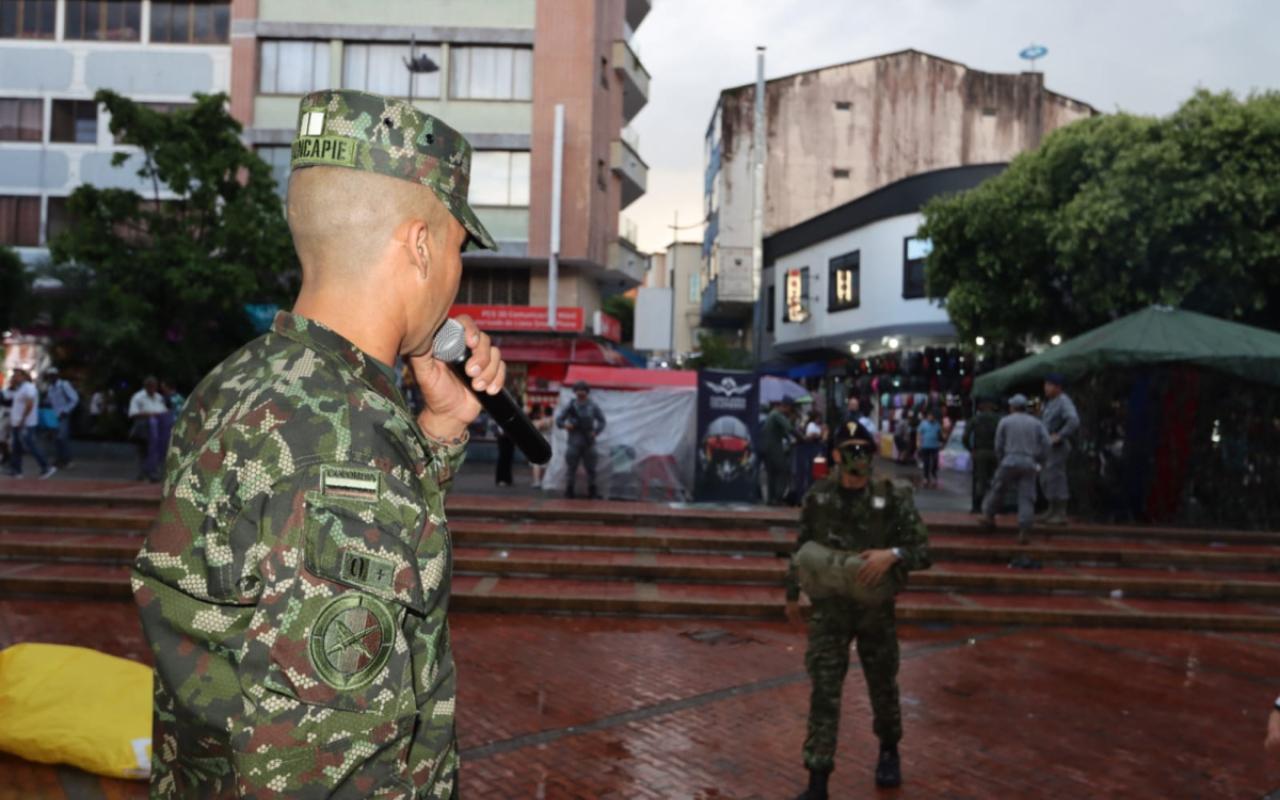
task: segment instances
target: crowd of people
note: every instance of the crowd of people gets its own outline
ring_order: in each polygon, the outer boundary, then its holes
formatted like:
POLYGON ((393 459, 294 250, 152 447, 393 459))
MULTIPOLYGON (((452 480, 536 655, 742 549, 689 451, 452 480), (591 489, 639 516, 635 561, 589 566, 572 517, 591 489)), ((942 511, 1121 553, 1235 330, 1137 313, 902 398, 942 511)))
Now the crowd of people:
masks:
MULTIPOLYGON (((74 468, 72 436, 78 432, 101 435, 110 430, 118 412, 113 393, 105 388, 94 391, 86 408, 76 387, 55 367, 46 368, 38 382, 31 367, 19 366, 13 370, 7 387, 0 390, 0 458, 5 466, 4 475, 11 478, 24 478, 24 463, 28 455, 37 462, 39 479, 47 479, 61 470, 74 468)), ((185 400, 171 381, 147 377, 142 387, 132 396, 127 409, 128 438, 138 449, 138 480, 158 481, 170 430, 185 400)))

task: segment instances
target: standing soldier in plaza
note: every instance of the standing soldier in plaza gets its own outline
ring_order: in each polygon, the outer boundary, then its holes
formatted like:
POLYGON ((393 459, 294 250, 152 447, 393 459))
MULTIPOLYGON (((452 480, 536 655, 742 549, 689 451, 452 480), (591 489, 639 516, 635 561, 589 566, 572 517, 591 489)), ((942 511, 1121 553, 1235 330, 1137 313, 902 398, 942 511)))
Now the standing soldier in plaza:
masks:
POLYGON ((847 422, 835 431, 833 455, 837 470, 812 486, 803 501, 797 545, 798 556, 819 546, 830 571, 815 582, 797 556, 786 577, 786 615, 795 625, 801 622, 799 601, 802 585, 810 595, 813 610, 809 623, 806 668, 813 685, 803 758, 810 775, 808 788, 795 800, 827 800, 827 780, 834 767, 843 686, 848 669, 850 647, 855 638, 874 716, 873 730, 881 745, 875 775, 879 787, 894 787, 902 783, 897 745, 903 734, 898 687, 899 652, 893 594, 904 583, 906 571, 926 569, 932 564, 926 529, 914 505, 910 489, 870 478, 876 449, 872 434, 858 422, 847 422), (833 577, 844 580, 844 591, 819 597, 817 586, 833 577))
POLYGON ((963 443, 970 454, 973 473, 971 505, 971 513, 981 513, 983 500, 989 488, 999 463, 995 450, 996 431, 1001 418, 995 411, 995 398, 988 396, 978 397, 978 411, 967 423, 963 437, 963 443))
POLYGON ((506 378, 500 353, 466 316, 460 318, 472 354, 465 366, 469 387, 432 355, 433 336, 446 317, 460 283, 462 249, 494 245, 467 202, 471 147, 455 130, 400 100, 353 91, 324 90, 303 97, 287 199, 288 220, 303 271, 303 286, 291 313, 278 313, 271 331, 226 359, 191 393, 173 431, 158 519, 134 565, 132 584, 156 667, 151 798, 307 797, 448 798, 457 796, 456 693, 448 623, 451 553, 444 517, 444 495, 463 458, 468 428, 481 409, 474 392, 497 393, 506 378), (424 394, 425 410, 414 418, 397 389, 391 363, 405 355, 424 394))
POLYGON ((1019 544, 1028 544, 1034 516, 1036 474, 1047 457, 1050 439, 1041 421, 1026 413, 1028 399, 1019 393, 1008 401, 1010 414, 999 421, 995 439, 995 450, 999 465, 984 499, 980 526, 988 530, 994 529, 997 506, 1009 485, 1017 485, 1018 502, 1019 544))
POLYGON ((596 470, 597 456, 594 446, 599 435, 606 427, 606 418, 599 406, 589 399, 590 386, 586 381, 580 380, 574 384, 575 399, 562 409, 556 420, 556 425, 567 431, 568 445, 566 453, 567 481, 565 498, 575 498, 575 484, 578 465, 582 462, 588 477, 588 498, 595 499, 599 497, 596 484, 596 470))
POLYGON ((776 506, 784 503, 791 476, 790 443, 796 436, 795 430, 790 418, 794 406, 791 398, 783 398, 769 413, 763 423, 761 432, 763 460, 767 479, 767 504, 776 506))
POLYGON ((1063 526, 1068 524, 1067 509, 1069 500, 1068 463, 1072 448, 1071 437, 1079 427, 1080 420, 1072 399, 1063 392, 1063 379, 1060 375, 1052 374, 1045 377, 1044 391, 1047 401, 1041 419, 1048 433, 1051 444, 1040 479, 1041 490, 1049 504, 1049 511, 1044 520, 1046 524, 1063 526))

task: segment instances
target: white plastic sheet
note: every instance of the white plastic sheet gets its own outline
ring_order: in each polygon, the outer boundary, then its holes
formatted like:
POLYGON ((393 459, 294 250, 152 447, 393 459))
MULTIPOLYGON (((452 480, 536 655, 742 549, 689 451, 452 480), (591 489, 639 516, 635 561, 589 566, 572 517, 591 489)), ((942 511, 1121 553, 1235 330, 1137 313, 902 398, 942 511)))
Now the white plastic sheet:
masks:
MULTIPOLYGON (((696 427, 696 390, 656 388, 638 391, 593 389, 589 397, 602 411, 606 419, 605 430, 596 441, 597 487, 602 496, 612 499, 635 500, 644 499, 686 501, 692 497, 696 427)), ((544 491, 563 492, 567 484, 567 470, 565 460, 568 438, 564 430, 555 427, 550 438, 553 452, 543 483, 544 491)), ((555 414, 573 401, 573 391, 567 387, 561 390, 555 414)), ((580 466, 577 486, 579 497, 586 493, 585 471, 580 466)))
POLYGON ((963 438, 966 425, 966 421, 962 420, 956 423, 946 444, 940 453, 940 468, 960 472, 970 472, 972 468, 970 452, 963 445, 963 438))

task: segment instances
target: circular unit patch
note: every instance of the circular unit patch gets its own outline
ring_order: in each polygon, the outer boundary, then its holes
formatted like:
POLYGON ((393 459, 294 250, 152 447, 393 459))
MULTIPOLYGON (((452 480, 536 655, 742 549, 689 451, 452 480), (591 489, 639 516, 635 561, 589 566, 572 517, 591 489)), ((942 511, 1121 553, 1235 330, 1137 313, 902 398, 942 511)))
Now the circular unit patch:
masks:
POLYGON ((381 672, 389 657, 394 643, 395 625, 393 616, 382 601, 361 593, 349 592, 327 603, 313 625, 308 650, 309 658, 318 675, 332 687, 343 690, 357 689, 368 684, 381 672))

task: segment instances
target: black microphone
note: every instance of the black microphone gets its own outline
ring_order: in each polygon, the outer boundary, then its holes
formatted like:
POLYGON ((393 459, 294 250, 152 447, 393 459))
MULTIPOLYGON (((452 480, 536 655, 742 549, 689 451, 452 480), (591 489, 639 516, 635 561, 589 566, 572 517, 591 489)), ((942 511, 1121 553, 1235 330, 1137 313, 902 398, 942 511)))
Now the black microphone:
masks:
POLYGON ((472 390, 481 405, 527 458, 530 463, 539 465, 547 463, 551 458, 552 452, 550 444, 534 426, 515 399, 505 388, 495 394, 473 390, 472 377, 465 374, 465 364, 472 354, 465 341, 465 328, 455 320, 448 318, 438 331, 434 339, 434 357, 447 364, 468 388, 472 390))

